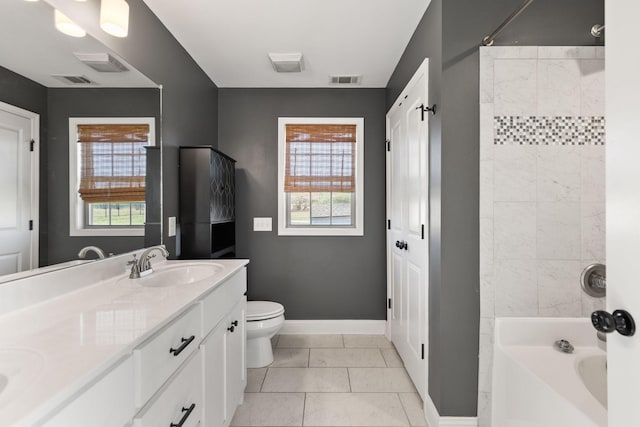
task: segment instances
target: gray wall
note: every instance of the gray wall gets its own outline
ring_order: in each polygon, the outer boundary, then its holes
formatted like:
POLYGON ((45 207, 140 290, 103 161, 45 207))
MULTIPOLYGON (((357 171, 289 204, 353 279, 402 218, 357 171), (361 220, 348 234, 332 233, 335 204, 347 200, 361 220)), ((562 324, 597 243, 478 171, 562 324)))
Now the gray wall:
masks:
MULTIPOLYGON (((46 170, 47 166, 47 88, 33 81, 0 66, 0 101, 10 104, 35 113, 39 114, 40 118, 40 171, 46 170)), ((39 181, 39 221, 39 261, 40 265, 48 265, 47 250, 47 202, 48 198, 47 185, 47 178, 45 173, 41 173, 39 181)))
POLYGON ((284 305, 287 319, 384 319, 386 315, 385 200, 385 134, 384 89, 219 89, 219 149, 237 160, 236 222, 237 256, 250 258, 248 291, 248 299, 264 299, 278 301, 284 305), (277 125, 278 117, 364 117, 365 128, 364 237, 278 237, 277 232, 277 125), (257 216, 274 218, 274 232, 252 232, 253 219, 257 216))
POLYGON ((48 192, 49 196, 47 213, 49 234, 48 239, 48 261, 53 264, 77 258, 78 251, 83 247, 89 245, 97 245, 106 252, 121 253, 143 247, 144 237, 103 236, 87 237, 69 237, 69 117, 155 117, 157 126, 159 122, 159 89, 144 89, 61 89, 49 88, 48 93, 48 167, 45 174, 48 182, 48 192))
MULTIPOLYGON (((432 170, 430 179, 432 219, 430 227, 432 235, 430 268, 429 393, 441 416, 475 416, 477 409, 477 368, 479 313, 479 240, 478 197, 479 182, 478 123, 479 112, 478 49, 481 40, 521 4, 521 0, 433 0, 387 87, 387 108, 392 102, 425 56, 432 57, 432 69, 439 60, 437 42, 441 45, 442 58, 441 62, 442 78, 435 89, 430 83, 432 102, 439 103, 442 137, 438 139, 438 120, 431 120, 432 170), (437 21, 441 14, 441 27, 437 21), (439 168, 433 163, 440 161, 439 168)), ((496 39, 496 45, 589 45, 602 43, 589 35, 592 24, 603 23, 603 0, 569 0, 561 2, 550 0, 537 0, 496 39)), ((431 79, 436 78, 431 68, 431 79)))
POLYGON ((93 35, 136 68, 158 84, 163 86, 163 124, 162 128, 163 146, 163 195, 164 241, 172 256, 179 253, 175 237, 167 237, 166 217, 178 215, 179 206, 178 177, 178 145, 210 145, 217 146, 217 112, 218 108, 217 87, 151 11, 142 0, 129 0, 130 12, 129 36, 122 39, 111 37, 102 32, 93 35))

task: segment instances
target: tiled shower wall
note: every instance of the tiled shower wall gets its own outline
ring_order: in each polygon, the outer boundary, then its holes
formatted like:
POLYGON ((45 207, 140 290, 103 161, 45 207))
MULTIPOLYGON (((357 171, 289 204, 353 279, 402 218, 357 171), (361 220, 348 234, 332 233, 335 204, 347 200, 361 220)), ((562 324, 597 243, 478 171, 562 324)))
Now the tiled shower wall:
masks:
POLYGON ((604 47, 481 47, 480 54, 480 293, 481 306, 479 374, 479 426, 490 427, 491 373, 494 317, 514 316, 580 317, 589 315, 594 309, 604 307, 604 301, 588 297, 580 288, 579 279, 582 269, 592 262, 605 262, 605 220, 604 47))

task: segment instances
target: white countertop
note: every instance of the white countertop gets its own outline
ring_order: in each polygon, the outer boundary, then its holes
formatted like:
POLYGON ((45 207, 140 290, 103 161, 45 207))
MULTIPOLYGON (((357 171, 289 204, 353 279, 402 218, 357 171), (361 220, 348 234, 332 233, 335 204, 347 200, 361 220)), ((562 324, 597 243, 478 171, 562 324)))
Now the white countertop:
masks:
MULTIPOLYGON (((20 359, 21 381, 10 381, 4 392, 0 392, 0 425, 30 426, 71 397, 100 374, 130 353, 137 346, 177 316, 194 302, 248 264, 248 260, 198 260, 193 262, 210 262, 222 265, 224 269, 214 276, 215 280, 204 280, 188 284, 159 287, 142 287, 129 280, 124 273, 118 276, 0 316, 0 374, 3 374, 2 359, 7 360, 5 367, 14 359, 20 359)), ((162 261, 157 267, 183 263, 185 261, 162 261)), ((74 274, 74 268, 65 271, 74 274)))

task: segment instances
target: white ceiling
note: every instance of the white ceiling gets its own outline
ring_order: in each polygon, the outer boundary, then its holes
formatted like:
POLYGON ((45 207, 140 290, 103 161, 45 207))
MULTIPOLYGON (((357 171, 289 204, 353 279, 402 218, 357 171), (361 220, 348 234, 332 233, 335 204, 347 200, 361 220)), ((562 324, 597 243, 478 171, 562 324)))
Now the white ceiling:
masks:
POLYGON ((53 9, 44 2, 29 2, 18 0, 0 0, 0 65, 43 85, 49 87, 158 87, 155 83, 136 70, 95 39, 88 35, 82 38, 76 38, 65 35, 56 30, 54 26, 53 9), (119 73, 99 73, 78 60, 73 54, 74 52, 85 53, 110 53, 128 67, 130 71, 119 73), (53 74, 74 75, 83 75, 98 84, 95 85, 70 85, 53 78, 53 74))
POLYGON ((361 87, 385 87, 409 40, 431 0, 179 0, 143 0, 208 75, 220 87, 333 87, 329 83, 329 74, 362 74, 361 87), (302 52, 304 60, 304 71, 300 73, 276 73, 269 62, 268 53, 283 53, 302 52))

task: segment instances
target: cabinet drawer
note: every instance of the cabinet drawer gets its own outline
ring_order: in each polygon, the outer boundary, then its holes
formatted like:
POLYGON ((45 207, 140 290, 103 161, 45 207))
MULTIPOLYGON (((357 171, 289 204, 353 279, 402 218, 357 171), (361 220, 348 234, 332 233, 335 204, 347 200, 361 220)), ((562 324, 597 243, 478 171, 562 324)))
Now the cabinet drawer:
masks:
POLYGON ((130 420, 134 413, 133 386, 133 359, 129 357, 118 364, 69 404, 43 424, 48 427, 89 426, 102 427, 121 427, 130 420))
POLYGON ((183 427, 197 426, 201 422, 202 408, 202 363, 201 354, 198 350, 160 391, 156 397, 135 416, 134 427, 151 427, 168 426, 174 424, 178 424, 184 419, 183 427))
POLYGON ((201 306, 197 304, 191 308, 184 314, 133 351, 136 371, 136 407, 142 406, 173 373, 197 348, 202 338, 201 333, 201 306))
POLYGON ((216 289, 202 299, 203 315, 203 326, 202 335, 205 336, 227 315, 231 307, 243 298, 246 291, 246 285, 247 279, 246 272, 246 268, 243 268, 216 288, 216 289))

